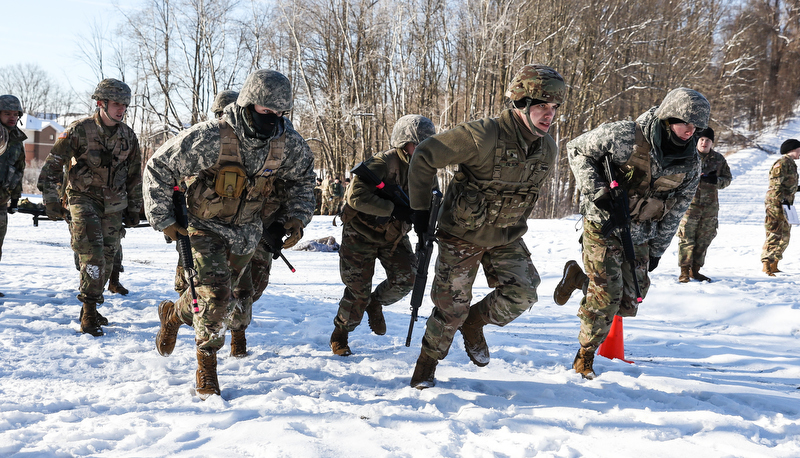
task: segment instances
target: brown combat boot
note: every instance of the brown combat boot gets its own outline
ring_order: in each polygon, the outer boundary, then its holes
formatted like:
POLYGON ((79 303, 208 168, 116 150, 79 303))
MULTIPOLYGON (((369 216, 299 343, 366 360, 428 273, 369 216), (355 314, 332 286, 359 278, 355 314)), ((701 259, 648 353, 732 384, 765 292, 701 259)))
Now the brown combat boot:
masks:
POLYGON ((417 360, 414 372, 410 381, 410 386, 421 390, 435 386, 435 380, 434 376, 436 367, 438 363, 437 359, 430 356, 423 350, 422 350, 417 360))
POLYGON ((777 260, 773 260, 770 265, 770 269, 772 273, 781 273, 782 271, 778 269, 778 262, 777 260))
POLYGON ((120 284, 119 280, 119 276, 120 272, 118 267, 114 265, 109 281, 108 286, 108 290, 113 293, 123 295, 127 295, 130 291, 120 284))
POLYGON ((573 367, 576 372, 581 374, 583 378, 591 380, 595 378, 596 374, 593 370, 594 351, 590 351, 583 347, 581 347, 577 353, 573 362, 573 367))
POLYGON ((196 374, 196 391, 201 400, 205 400, 213 395, 220 395, 220 390, 217 375, 217 362, 216 351, 212 350, 205 350, 197 348, 197 356, 198 368, 196 374))
POLYGON ((231 356, 234 357, 241 358, 247 356, 246 342, 245 329, 240 330, 235 330, 231 331, 231 356))
POLYGON ((92 302, 84 302, 82 307, 81 316, 81 332, 90 334, 96 337, 103 336, 104 333, 97 321, 97 317, 96 304, 92 302))
POLYGON ((693 266, 691 270, 692 276, 695 280, 701 281, 711 282, 710 278, 704 275, 699 273, 700 266, 693 266))
POLYGON ((163 356, 169 356, 173 351, 176 343, 178 331, 182 321, 178 315, 175 305, 172 301, 165 300, 159 304, 158 311, 160 322, 160 328, 156 337, 156 350, 163 356))
POLYGON ((370 300, 369 304, 366 309, 366 311, 368 318, 368 324, 370 329, 377 335, 385 335, 386 331, 386 325, 384 316, 382 310, 382 305, 370 300))
POLYGON ((769 276, 774 277, 775 273, 772 269, 772 262, 770 261, 763 261, 763 268, 762 270, 769 276))
POLYGON ((588 278, 582 270, 578 263, 574 260, 570 260, 565 264, 563 274, 561 279, 555 288, 553 297, 556 304, 563 305, 568 301, 574 291, 578 289, 582 289, 588 280, 588 278))
POLYGON ((468 317, 459 329, 460 329, 464 342, 466 352, 472 362, 479 367, 483 367, 489 364, 490 360, 490 354, 488 346, 483 333, 483 327, 488 323, 480 313, 476 306, 470 307, 468 317))
MULTIPOLYGON (((100 314, 99 310, 96 310, 96 322, 98 326, 105 326, 109 324, 109 322, 107 318, 100 314)), ((83 314, 83 307, 80 312, 80 315, 79 320, 82 320, 83 314)))
POLYGON ((678 280, 682 283, 686 283, 690 281, 691 277, 690 267, 688 266, 680 266, 681 272, 678 280))
POLYGON ((352 353, 348 345, 348 331, 337 326, 334 330, 331 336, 330 341, 330 346, 334 354, 341 356, 348 356, 352 354, 352 353))

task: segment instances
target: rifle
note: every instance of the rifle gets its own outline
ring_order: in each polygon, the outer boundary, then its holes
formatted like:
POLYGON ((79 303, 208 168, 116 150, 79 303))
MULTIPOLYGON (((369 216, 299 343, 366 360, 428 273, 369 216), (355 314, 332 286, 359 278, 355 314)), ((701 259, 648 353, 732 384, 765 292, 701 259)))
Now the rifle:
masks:
MULTIPOLYGON (((179 257, 189 284, 192 301, 193 313, 199 313, 198 298, 193 279, 198 275, 194 265, 191 250, 191 243, 188 235, 178 234, 178 238, 177 242, 178 246, 179 257)), ((180 186, 174 186, 172 198, 174 209, 174 214, 177 224, 185 229, 188 229, 188 211, 184 192, 182 192, 180 186)))
POLYGON ((416 248, 417 266, 415 279, 410 302, 411 306, 411 315, 409 327, 405 344, 406 348, 410 346, 413 330, 424 295, 427 282, 428 270, 428 266, 432 255, 439 209, 442 199, 442 193, 438 190, 433 190, 430 213, 427 230, 425 233, 420 235, 416 248))
POLYGON ((33 215, 33 227, 38 227, 39 220, 46 221, 52 221, 47 218, 45 210, 36 208, 28 208, 18 207, 17 210, 18 213, 21 213, 33 215))
POLYGON ((364 160, 350 171, 368 184, 376 189, 376 193, 382 197, 393 202, 396 205, 410 207, 410 199, 399 185, 387 185, 381 180, 369 169, 364 160))
POLYGON ((285 235, 285 231, 280 223, 275 222, 269 227, 272 227, 277 224, 280 228, 283 234, 279 236, 275 233, 265 229, 262 237, 272 253, 273 260, 280 257, 291 271, 293 274, 297 271, 283 254, 282 251, 283 236, 285 235))
POLYGON ((630 269, 634 283, 637 304, 643 301, 635 266, 635 253, 630 230, 630 217, 628 195, 626 191, 620 187, 619 183, 615 179, 614 172, 611 164, 610 155, 604 156, 604 171, 609 184, 611 195, 611 217, 604 224, 601 231, 604 236, 608 236, 615 228, 622 243, 623 251, 623 257, 630 269))

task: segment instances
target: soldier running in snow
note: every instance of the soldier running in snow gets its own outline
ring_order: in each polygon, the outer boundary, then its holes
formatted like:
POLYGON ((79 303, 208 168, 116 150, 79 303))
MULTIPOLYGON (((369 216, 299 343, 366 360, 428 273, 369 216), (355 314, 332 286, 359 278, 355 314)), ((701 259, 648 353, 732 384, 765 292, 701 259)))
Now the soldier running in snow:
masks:
POLYGON ((800 159, 800 142, 796 139, 789 139, 782 143, 780 150, 782 157, 775 162, 769 173, 769 186, 765 200, 766 215, 765 220, 766 240, 763 246, 761 258, 763 265, 763 271, 770 276, 780 272, 778 265, 789 243, 791 227, 783 210, 783 205, 794 206, 794 197, 798 187, 798 173, 795 161, 800 159))
POLYGON ((457 164, 458 169, 446 192, 440 213, 437 237, 439 248, 431 294, 435 306, 427 322, 421 350, 409 385, 421 389, 435 386, 435 367, 448 353, 457 330, 461 330, 467 354, 475 365, 486 366, 491 356, 482 330, 486 324, 504 326, 518 317, 538 300, 536 291, 540 278, 522 237, 528 228, 527 220, 538 197, 540 187, 554 165, 558 152, 557 144, 547 132, 566 93, 566 87, 562 77, 549 66, 531 64, 521 68, 513 78, 506 94, 514 106, 503 111, 498 118, 487 118, 466 123, 431 137, 419 144, 412 158, 409 173, 410 206, 415 210, 414 229, 419 234, 426 232, 430 211, 432 183, 438 169, 457 164), (480 265, 482 266, 492 292, 472 305, 472 287, 480 265))

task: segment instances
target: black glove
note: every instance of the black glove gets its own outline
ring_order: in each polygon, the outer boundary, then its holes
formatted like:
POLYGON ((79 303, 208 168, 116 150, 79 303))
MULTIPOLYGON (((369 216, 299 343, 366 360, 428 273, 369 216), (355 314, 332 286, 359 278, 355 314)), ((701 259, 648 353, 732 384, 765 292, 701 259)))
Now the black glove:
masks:
POLYGON ((418 236, 427 233, 430 217, 430 210, 415 210, 412 215, 412 221, 414 229, 418 236))
POLYGON ((606 188, 602 193, 597 196, 593 202, 598 209, 611 213, 613 209, 613 205, 611 192, 606 188))
POLYGON ((283 243, 283 237, 287 234, 283 224, 274 221, 266 230, 263 237, 269 249, 269 251, 273 253, 273 259, 277 259, 280 255, 283 243))
POLYGON ((124 222, 125 226, 130 227, 134 227, 138 225, 140 221, 139 212, 130 211, 126 211, 124 218, 124 222))
POLYGON ((700 180, 707 183, 716 185, 718 183, 718 179, 717 172, 715 169, 714 171, 704 174, 701 175, 700 180))
POLYGON ((650 255, 649 260, 648 272, 651 272, 656 269, 659 263, 660 259, 660 257, 651 256, 650 255))
POLYGON ((411 223, 413 224, 413 219, 412 219, 414 212, 410 207, 405 205, 395 204, 391 214, 396 220, 411 223))
POLYGON ((791 205, 786 198, 781 201, 781 205, 785 205, 786 206, 791 207, 791 205))
POLYGON ((10 214, 16 213, 18 208, 18 199, 14 199, 10 200, 9 205, 7 212, 10 214))

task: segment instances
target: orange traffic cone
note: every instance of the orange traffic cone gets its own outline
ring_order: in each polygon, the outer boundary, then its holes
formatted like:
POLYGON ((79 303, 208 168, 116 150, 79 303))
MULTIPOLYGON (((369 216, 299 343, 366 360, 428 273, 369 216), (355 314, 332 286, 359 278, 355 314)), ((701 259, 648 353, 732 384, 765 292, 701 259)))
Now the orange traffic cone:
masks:
POLYGON ((622 317, 618 315, 615 315, 608 336, 598 348, 596 353, 610 359, 618 359, 628 363, 633 363, 633 361, 626 360, 624 356, 623 328, 622 317))

